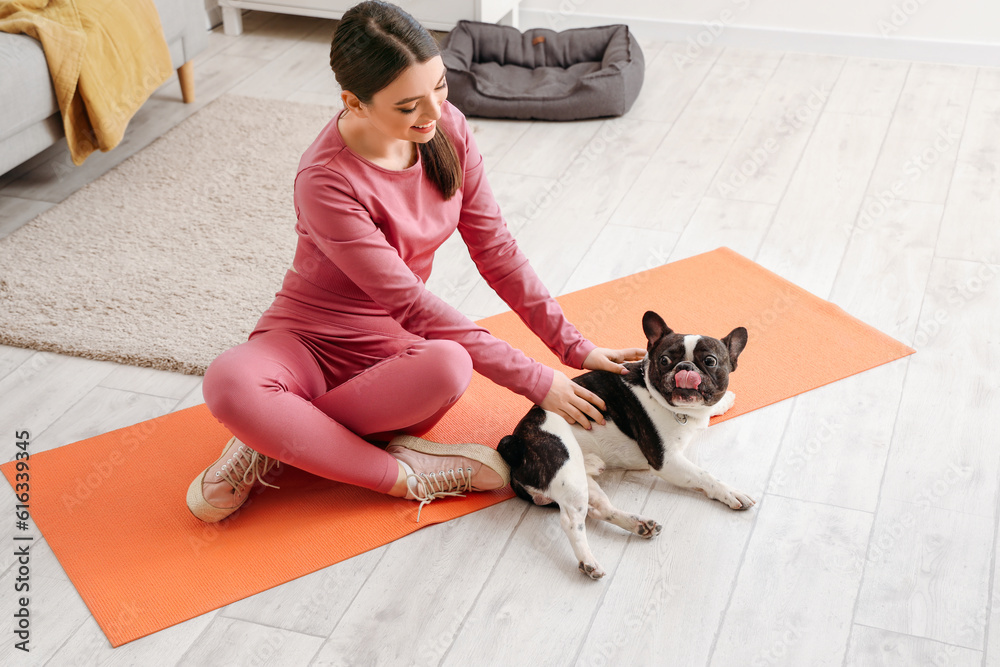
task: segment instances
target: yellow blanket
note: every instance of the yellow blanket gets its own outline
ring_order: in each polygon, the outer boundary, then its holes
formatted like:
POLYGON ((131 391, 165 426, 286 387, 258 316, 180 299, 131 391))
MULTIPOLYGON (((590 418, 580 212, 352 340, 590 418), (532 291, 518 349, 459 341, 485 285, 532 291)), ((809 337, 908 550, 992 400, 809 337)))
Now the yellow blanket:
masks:
POLYGON ((120 142, 130 119, 154 90, 172 75, 172 64, 156 7, 151 0, 0 0, 0 31, 30 35, 41 42, 53 82, 73 162, 79 166, 95 150, 109 151, 120 142))

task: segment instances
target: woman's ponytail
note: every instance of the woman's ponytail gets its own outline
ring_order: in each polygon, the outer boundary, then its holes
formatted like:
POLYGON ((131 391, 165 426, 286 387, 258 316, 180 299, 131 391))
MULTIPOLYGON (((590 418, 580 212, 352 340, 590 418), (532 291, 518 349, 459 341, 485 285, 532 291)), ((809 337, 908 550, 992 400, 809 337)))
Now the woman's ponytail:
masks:
POLYGON ((434 137, 427 143, 419 144, 419 149, 425 175, 433 182, 440 191, 445 199, 450 199, 462 186, 462 173, 460 161, 455 148, 443 128, 438 125, 434 137))

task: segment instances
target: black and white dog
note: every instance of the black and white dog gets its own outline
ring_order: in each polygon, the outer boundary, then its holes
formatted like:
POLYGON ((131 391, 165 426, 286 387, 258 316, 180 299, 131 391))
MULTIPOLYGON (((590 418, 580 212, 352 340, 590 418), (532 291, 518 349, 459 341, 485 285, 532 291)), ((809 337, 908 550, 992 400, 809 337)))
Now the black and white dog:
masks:
POLYGON ((684 457, 683 452, 694 436, 708 427, 710 417, 724 413, 734 405, 735 395, 728 390, 729 376, 747 342, 747 330, 740 326, 721 340, 706 336, 676 334, 656 312, 648 311, 641 322, 648 341, 646 357, 640 362, 626 364, 627 376, 605 371, 591 371, 573 380, 601 397, 606 402, 605 425, 593 424, 589 431, 535 405, 497 448, 511 468, 511 486, 518 495, 539 505, 559 504, 561 524, 570 541, 581 571, 596 580, 605 574, 592 555, 586 536, 584 522, 588 514, 647 538, 657 535, 662 527, 653 520, 620 511, 613 506, 594 478, 606 469, 650 470, 677 486, 698 490, 738 511, 755 505, 754 499, 733 489, 684 457))

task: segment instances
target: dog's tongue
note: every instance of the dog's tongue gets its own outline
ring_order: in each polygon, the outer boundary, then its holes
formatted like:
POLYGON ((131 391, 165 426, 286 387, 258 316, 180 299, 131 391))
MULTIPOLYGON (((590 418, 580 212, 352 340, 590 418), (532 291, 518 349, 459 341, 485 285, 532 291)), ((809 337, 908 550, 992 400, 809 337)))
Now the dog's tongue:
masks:
POLYGON ((674 378, 676 388, 691 389, 697 389, 701 381, 701 377, 697 372, 685 370, 683 370, 676 373, 674 378))

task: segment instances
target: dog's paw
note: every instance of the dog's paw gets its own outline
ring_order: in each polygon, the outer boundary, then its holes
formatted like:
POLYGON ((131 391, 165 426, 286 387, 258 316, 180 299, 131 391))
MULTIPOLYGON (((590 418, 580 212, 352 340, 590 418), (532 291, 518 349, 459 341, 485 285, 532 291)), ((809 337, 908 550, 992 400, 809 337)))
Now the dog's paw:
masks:
POLYGON ((732 391, 727 391, 721 400, 717 403, 716 407, 715 414, 720 415, 729 411, 735 403, 735 393, 732 391))
POLYGON ((640 520, 636 530, 636 534, 647 539, 654 537, 660 533, 662 529, 662 526, 653 520, 640 520))
POLYGON ((722 501, 729 506, 732 510, 742 511, 746 510, 755 505, 755 500, 749 496, 740 492, 733 490, 726 490, 722 501))
POLYGON ((584 458, 584 462, 586 474, 591 477, 598 476, 604 473, 606 469, 606 464, 600 457, 592 453, 587 453, 584 458))
POLYGON ((592 579, 596 580, 602 578, 606 574, 596 562, 591 564, 585 563, 581 561, 578 566, 581 572, 582 572, 592 579))

